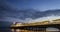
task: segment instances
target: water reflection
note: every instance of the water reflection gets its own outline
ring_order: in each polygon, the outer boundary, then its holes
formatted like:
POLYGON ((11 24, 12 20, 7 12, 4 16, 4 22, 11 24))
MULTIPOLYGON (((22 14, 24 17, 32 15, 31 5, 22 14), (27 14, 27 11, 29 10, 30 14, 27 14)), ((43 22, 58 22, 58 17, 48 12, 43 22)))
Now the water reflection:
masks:
POLYGON ((16 29, 11 29, 11 32, 60 32, 58 31, 46 31, 48 30, 39 31, 35 30, 37 31, 30 30, 26 30, 16 29))

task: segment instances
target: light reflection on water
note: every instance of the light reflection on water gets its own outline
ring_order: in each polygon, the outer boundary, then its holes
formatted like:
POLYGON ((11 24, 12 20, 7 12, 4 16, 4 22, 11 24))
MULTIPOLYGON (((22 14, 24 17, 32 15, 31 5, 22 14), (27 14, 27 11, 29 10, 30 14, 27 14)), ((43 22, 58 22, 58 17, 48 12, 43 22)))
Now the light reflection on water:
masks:
POLYGON ((11 32, 58 32, 60 31, 33 31, 23 30, 17 29, 14 31, 14 29, 12 29, 11 32))
POLYGON ((0 32, 60 32, 58 31, 25 31, 27 30, 23 31, 25 30, 22 31, 17 29, 16 31, 6 30, 0 30, 0 32))
POLYGON ((14 29, 0 29, 0 32, 58 32, 60 31, 33 31, 23 30, 17 29, 14 31, 14 29))
POLYGON ((0 32, 58 32, 60 31, 33 31, 23 30, 17 29, 14 31, 14 29, 0 29, 0 32))
MULTIPOLYGON (((0 32, 34 32, 32 31, 16 31, 4 30, 0 30, 0 32)), ((33 31, 36 32, 60 32, 58 31, 33 31)))

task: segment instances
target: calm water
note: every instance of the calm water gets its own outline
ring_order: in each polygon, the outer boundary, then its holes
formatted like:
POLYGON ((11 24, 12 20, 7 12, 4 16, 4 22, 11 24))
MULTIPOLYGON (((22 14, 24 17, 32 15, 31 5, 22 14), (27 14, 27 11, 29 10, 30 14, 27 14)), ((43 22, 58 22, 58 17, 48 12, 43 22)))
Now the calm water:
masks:
MULTIPOLYGON (((0 27, 0 32, 11 32, 11 29, 9 28, 3 27, 5 28, 0 27)), ((51 32, 52 32, 52 31, 51 30, 51 32)), ((56 31, 55 30, 55 32, 56 32, 56 31)))
POLYGON ((10 29, 11 28, 4 27, 0 27, 0 32, 11 32, 10 29))
MULTIPOLYGON (((7 30, 0 30, 0 32, 11 32, 10 29, 5 29, 7 30)), ((53 32, 52 30, 51 32, 53 32)), ((55 32, 56 32, 56 31, 55 30, 55 32)))

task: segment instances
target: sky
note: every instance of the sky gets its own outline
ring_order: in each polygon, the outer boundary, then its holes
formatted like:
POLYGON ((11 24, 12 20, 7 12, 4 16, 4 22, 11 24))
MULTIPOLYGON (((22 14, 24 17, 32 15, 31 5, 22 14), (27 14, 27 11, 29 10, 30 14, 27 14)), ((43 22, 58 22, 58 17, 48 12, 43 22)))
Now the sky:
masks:
POLYGON ((7 3, 14 6, 18 9, 33 9, 31 8, 43 11, 54 9, 60 9, 60 0, 6 0, 6 2, 9 2, 7 3))
MULTIPOLYGON (((60 0, 0 0, 0 24, 1 26, 0 27, 4 26, 2 27, 7 26, 9 25, 7 24, 11 25, 10 24, 5 22, 22 22, 26 23, 26 22, 30 23, 35 21, 36 22, 42 20, 40 21, 45 20, 47 19, 48 20, 48 18, 46 16, 50 17, 50 19, 59 18, 60 20, 60 16, 56 16, 56 15, 60 15, 60 0), (55 16, 50 16, 53 15, 55 16), (26 9, 28 10, 25 10, 26 9), (35 9, 35 10, 34 11, 34 9, 35 9), (55 9, 55 10, 54 11, 54 9, 55 9), (57 9, 59 10, 56 10, 57 9), (41 12, 42 11, 44 12, 41 12), (23 20, 24 19, 26 20, 23 20), (3 23, 4 23, 4 24, 3 25, 3 23), (46 18, 46 19, 45 19, 45 18, 46 18)), ((49 29, 48 28, 48 30, 49 30, 49 29)))
POLYGON ((9 19, 9 21, 20 21, 22 19, 28 18, 27 19, 31 18, 36 19, 42 17, 48 16, 51 15, 49 16, 54 15, 60 15, 60 10, 53 10, 56 9, 60 9, 60 0, 0 0, 0 16, 1 16, 0 20, 3 19, 4 20, 9 19), (39 12, 42 11, 44 12, 39 12), (25 11, 25 9, 26 9, 26 10, 25 11), (35 9, 35 10, 34 11, 34 9, 35 9))

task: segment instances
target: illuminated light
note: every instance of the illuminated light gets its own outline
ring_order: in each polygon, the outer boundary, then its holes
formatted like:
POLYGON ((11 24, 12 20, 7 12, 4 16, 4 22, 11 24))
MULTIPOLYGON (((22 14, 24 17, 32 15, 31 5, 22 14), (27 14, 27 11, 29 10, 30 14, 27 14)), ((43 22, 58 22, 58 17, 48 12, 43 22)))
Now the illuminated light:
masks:
POLYGON ((16 29, 16 32, 25 32, 25 31, 20 29, 16 29))
POLYGON ((21 23, 17 23, 16 26, 23 26, 23 24, 21 23))
POLYGON ((16 31, 20 31, 20 29, 16 29, 16 31))
POLYGON ((48 24, 48 22, 43 23, 46 24, 48 24))
POLYGON ((14 32, 14 29, 11 29, 12 32, 14 32))
POLYGON ((28 32, 28 30, 24 30, 24 32, 28 32))
POLYGON ((17 24, 16 26, 21 26, 17 24))

